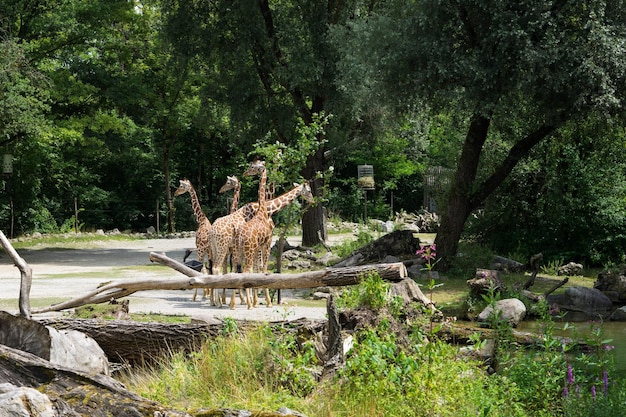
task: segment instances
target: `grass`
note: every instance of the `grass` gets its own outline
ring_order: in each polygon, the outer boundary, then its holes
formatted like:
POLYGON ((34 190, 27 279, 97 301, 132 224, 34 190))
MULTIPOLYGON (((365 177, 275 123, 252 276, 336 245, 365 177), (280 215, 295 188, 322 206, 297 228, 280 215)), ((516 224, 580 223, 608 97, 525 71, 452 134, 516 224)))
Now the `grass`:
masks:
MULTIPOLYGON (((93 319, 112 320, 116 319, 115 314, 119 306, 115 304, 91 304, 79 307, 74 310, 73 318, 86 319, 93 319)), ((168 315, 152 313, 153 314, 141 313, 132 313, 131 316, 132 320, 138 322, 149 322, 172 323, 190 323, 192 319, 188 316, 182 315, 168 315)))
POLYGON ((97 247, 102 241, 117 241, 140 240, 144 239, 143 235, 120 234, 116 235, 100 235, 93 233, 81 233, 79 234, 70 233, 66 234, 47 234, 37 237, 21 237, 17 239, 13 239, 11 243, 13 247, 17 250, 26 248, 31 249, 51 248, 84 249, 92 247, 97 247))

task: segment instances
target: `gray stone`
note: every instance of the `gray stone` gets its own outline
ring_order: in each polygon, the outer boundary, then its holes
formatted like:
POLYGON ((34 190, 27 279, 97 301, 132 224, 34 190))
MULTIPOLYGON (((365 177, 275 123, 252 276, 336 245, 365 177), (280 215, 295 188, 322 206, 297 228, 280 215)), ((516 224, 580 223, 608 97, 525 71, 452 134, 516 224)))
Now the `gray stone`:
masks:
POLYGON ((400 259, 397 257, 392 255, 388 255, 380 262, 383 263, 395 263, 400 262, 400 259))
MULTIPOLYGON (((526 308, 523 302, 515 298, 498 300, 495 304, 495 311, 500 313, 500 319, 509 322, 511 325, 516 326, 522 321, 526 314, 526 308)), ((494 311, 494 307, 488 306, 479 314, 478 318, 479 322, 488 323, 494 311)))
POLYGON ((614 311, 612 315, 610 316, 610 320, 615 321, 626 321, 626 306, 622 306, 614 311))
POLYGON ((604 271, 598 274, 598 277, 593 287, 603 292, 612 294, 612 299, 617 299, 614 301, 622 302, 626 302, 626 266, 622 264, 618 270, 610 270, 604 271))
POLYGON ((49 398, 35 389, 26 387, 18 387, 9 383, 0 383, 0 416, 5 417, 56 417, 53 406, 49 398))
POLYGON ((583 266, 580 264, 573 262, 569 262, 568 264, 560 266, 557 271, 557 275, 562 276, 578 276, 582 275, 583 270, 583 266))
POLYGON ((547 297, 546 301, 550 304, 556 304, 560 310, 567 313, 567 320, 575 322, 578 321, 595 320, 599 318, 607 318, 612 310, 613 305, 610 299, 598 289, 578 286, 574 286, 566 289, 563 294, 551 295, 547 297))
POLYGON ((341 259, 340 257, 336 255, 331 252, 326 252, 326 253, 319 257, 316 261, 317 263, 322 265, 327 266, 331 265, 340 261, 341 259))
POLYGON ((100 374, 109 375, 109 365, 108 360, 104 352, 94 339, 81 332, 73 330, 58 330, 47 326, 51 339, 50 358, 50 362, 54 364, 63 366, 73 370, 85 373, 91 375, 100 374))
POLYGON ((612 309, 612 302, 607 296, 597 289, 578 286, 574 286, 566 289, 564 294, 570 306, 583 310, 592 311, 602 311, 612 309))

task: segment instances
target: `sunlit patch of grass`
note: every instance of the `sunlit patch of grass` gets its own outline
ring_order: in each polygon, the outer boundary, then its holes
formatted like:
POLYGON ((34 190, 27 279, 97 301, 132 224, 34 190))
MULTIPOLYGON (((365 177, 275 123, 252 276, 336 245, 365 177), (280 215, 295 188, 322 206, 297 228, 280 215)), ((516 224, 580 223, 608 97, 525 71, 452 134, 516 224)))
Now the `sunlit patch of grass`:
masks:
MULTIPOLYGON (((89 319, 93 319, 112 320, 116 319, 117 312, 120 306, 119 304, 90 304, 83 306, 77 307, 71 315, 72 318, 89 319)), ((131 313, 130 314, 132 320, 138 322, 180 323, 190 323, 192 319, 188 316, 182 315, 168 315, 156 313, 131 313)))
POLYGON ((72 233, 66 234, 54 234, 46 235, 36 238, 27 237, 13 240, 11 243, 15 249, 21 249, 25 248, 36 249, 51 247, 60 247, 70 249, 83 249, 91 247, 96 247, 103 242, 112 241, 127 241, 140 240, 144 239, 143 235, 117 234, 119 235, 100 235, 93 233, 76 234, 72 233))
MULTIPOLYGON (((45 307, 67 301, 67 298, 53 297, 47 298, 30 298, 30 304, 31 308, 38 308, 45 307)), ((16 297, 15 299, 0 299, 0 310, 17 310, 19 305, 19 301, 16 297)))
POLYGON ((70 279, 74 278, 79 279, 83 279, 87 278, 94 279, 102 278, 104 280, 112 280, 128 278, 133 278, 133 274, 139 273, 143 275, 147 273, 151 275, 168 276, 176 275, 177 273, 170 268, 160 265, 149 264, 151 265, 125 266, 108 268, 104 271, 71 272, 65 273, 37 274, 37 277, 49 279, 70 279))

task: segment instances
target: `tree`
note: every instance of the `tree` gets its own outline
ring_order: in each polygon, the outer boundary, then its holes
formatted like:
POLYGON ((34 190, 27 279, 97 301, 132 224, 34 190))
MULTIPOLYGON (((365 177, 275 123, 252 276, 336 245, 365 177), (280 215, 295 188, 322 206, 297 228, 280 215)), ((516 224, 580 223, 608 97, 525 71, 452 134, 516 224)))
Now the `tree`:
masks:
POLYGON ((435 241, 443 268, 449 266, 458 248, 458 243, 468 218, 507 177, 519 162, 539 143, 548 139, 567 122, 576 123, 594 111, 608 118, 617 113, 623 105, 626 59, 623 49, 626 41, 626 5, 618 2, 537 1, 507 2, 480 0, 468 3, 450 0, 395 1, 382 3, 364 18, 352 20, 344 34, 346 59, 365 64, 365 81, 361 81, 358 88, 384 89, 387 102, 422 104, 435 112, 444 109, 464 114, 466 122, 464 139, 443 211, 440 228, 435 241))
MULTIPOLYGON (((164 11, 168 17, 167 30, 179 53, 189 57, 197 57, 213 70, 209 75, 214 78, 215 89, 211 93, 213 98, 229 105, 232 140, 237 140, 241 148, 246 148, 269 132, 280 141, 294 148, 298 137, 296 132, 299 120, 310 126, 320 114, 332 115, 331 126, 317 135, 317 150, 309 156, 301 173, 303 177, 311 180, 313 195, 320 196, 325 185, 324 179, 317 174, 328 167, 328 151, 345 139, 352 127, 350 121, 344 119, 344 97, 335 84, 335 64, 338 58, 330 39, 329 27, 345 22, 350 13, 353 2, 271 2, 263 0, 254 3, 223 1, 215 1, 209 3, 165 0, 164 11)), ((323 206, 318 204, 306 212, 303 219, 303 244, 313 246, 325 238, 323 206)))
POLYGON ((592 115, 585 123, 564 126, 559 132, 559 140, 545 142, 538 145, 524 162, 520 163, 498 190, 488 198, 481 213, 469 222, 468 232, 491 246, 497 253, 510 254, 515 253, 528 259, 532 255, 539 252, 543 253, 545 261, 583 262, 587 265, 605 265, 611 262, 621 262, 626 252, 626 208, 623 203, 626 196, 626 150, 624 143, 623 127, 592 115))

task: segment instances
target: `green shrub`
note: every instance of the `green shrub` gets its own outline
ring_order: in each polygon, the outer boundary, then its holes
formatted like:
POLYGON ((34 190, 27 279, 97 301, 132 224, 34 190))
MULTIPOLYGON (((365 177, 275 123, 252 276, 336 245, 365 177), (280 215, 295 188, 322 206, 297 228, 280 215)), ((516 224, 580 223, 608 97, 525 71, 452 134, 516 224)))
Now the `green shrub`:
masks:
POLYGON ((377 273, 367 273, 359 285, 352 286, 345 290, 337 300, 337 306, 344 308, 354 308, 363 307, 375 310, 379 310, 386 306, 389 300, 389 284, 382 279, 377 273))

